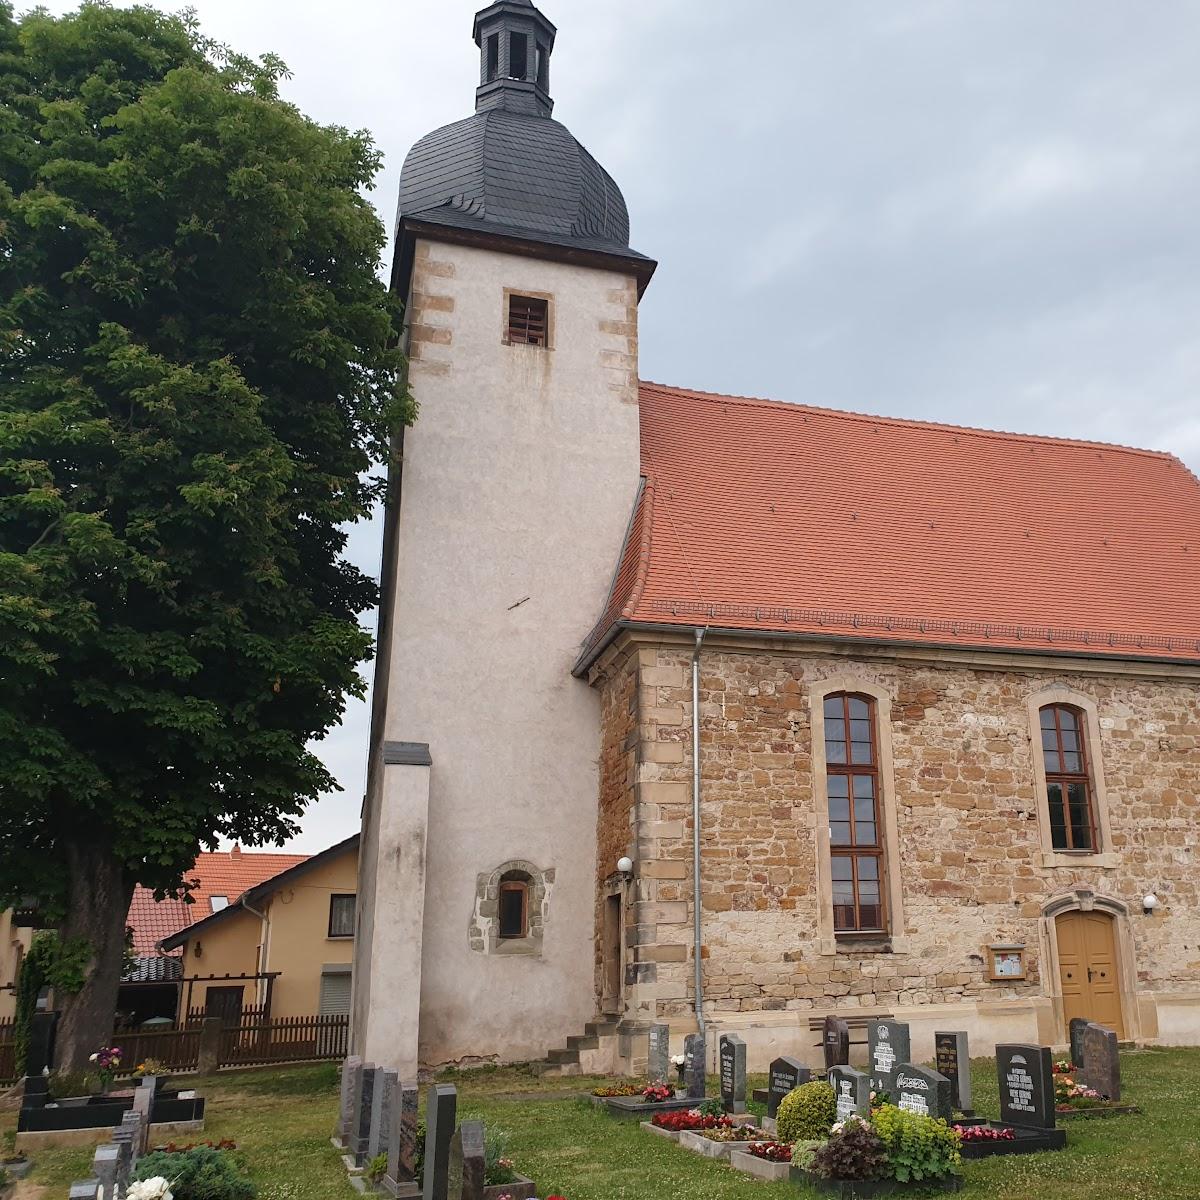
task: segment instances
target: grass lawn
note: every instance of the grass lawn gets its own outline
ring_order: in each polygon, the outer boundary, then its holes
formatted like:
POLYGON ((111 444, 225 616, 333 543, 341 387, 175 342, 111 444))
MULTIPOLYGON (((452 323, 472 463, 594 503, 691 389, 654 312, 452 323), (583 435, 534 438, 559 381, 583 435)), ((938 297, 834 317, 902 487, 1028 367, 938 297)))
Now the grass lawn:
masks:
MULTIPOLYGON (((537 1180, 542 1197, 556 1192, 572 1200, 764 1200, 773 1195, 804 1198, 808 1191, 785 1184, 763 1184, 643 1132, 635 1121, 615 1120, 577 1096, 594 1085, 592 1080, 541 1080, 518 1068, 442 1074, 438 1080, 458 1085, 460 1116, 476 1116, 510 1134, 511 1152, 522 1172, 537 1180)), ((1061 1153, 996 1158, 965 1164, 965 1196, 1011 1200, 1191 1200, 1200 1195, 1200 1138, 1195 1130, 1200 1107, 1200 1050, 1129 1051, 1121 1056, 1126 1098, 1146 1109, 1144 1115, 1068 1123, 1069 1148, 1061 1153)), ((264 1200, 344 1200, 355 1195, 328 1140, 337 1108, 336 1071, 329 1065, 225 1074, 200 1085, 209 1100, 206 1138, 236 1140, 264 1200)), ((45 1200, 60 1200, 72 1179, 85 1177, 91 1153, 83 1151, 40 1152, 32 1182, 46 1185, 45 1200)), ((976 1107, 983 1115, 998 1115, 994 1062, 977 1059, 972 1065, 976 1107)), ((12 1129, 15 1117, 5 1113, 2 1128, 12 1129)))

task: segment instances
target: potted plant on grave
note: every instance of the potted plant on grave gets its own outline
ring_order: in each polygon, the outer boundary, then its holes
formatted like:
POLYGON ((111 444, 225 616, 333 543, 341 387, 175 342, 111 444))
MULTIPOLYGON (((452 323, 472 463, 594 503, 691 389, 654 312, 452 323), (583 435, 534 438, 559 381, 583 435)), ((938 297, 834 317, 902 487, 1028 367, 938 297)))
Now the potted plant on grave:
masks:
POLYGON ((834 1125, 827 1141, 812 1153, 807 1170, 811 1181, 820 1192, 852 1200, 889 1194, 894 1190, 894 1183, 886 1178, 887 1154, 883 1140, 868 1121, 858 1117, 851 1117, 834 1125))
POLYGON ((961 1136, 943 1120, 887 1105, 872 1114, 871 1125, 883 1144, 886 1157, 886 1175, 901 1185, 937 1186, 955 1192, 961 1184, 961 1136))
POLYGON ((122 1062, 122 1049, 117 1046, 105 1047, 101 1048, 89 1057, 89 1062, 94 1065, 97 1074, 100 1080, 101 1092, 106 1094, 120 1069, 122 1062))
POLYGON ((686 1056, 682 1054, 671 1056, 671 1065, 675 1068, 677 1081, 675 1091, 676 1098, 686 1098, 686 1093, 685 1078, 686 1056))
POLYGON ((148 1057, 136 1066, 134 1084, 139 1085, 151 1079, 156 1079, 160 1091, 170 1083, 170 1076, 165 1064, 152 1057, 148 1057))

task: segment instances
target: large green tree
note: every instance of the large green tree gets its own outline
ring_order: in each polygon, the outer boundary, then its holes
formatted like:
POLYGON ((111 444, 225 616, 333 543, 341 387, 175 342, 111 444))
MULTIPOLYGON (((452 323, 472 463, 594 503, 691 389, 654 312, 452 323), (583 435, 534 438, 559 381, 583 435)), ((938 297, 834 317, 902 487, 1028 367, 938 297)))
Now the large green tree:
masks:
POLYGON ((411 417, 398 346, 399 311, 378 276, 385 232, 363 194, 380 165, 368 135, 316 125, 277 95, 284 67, 271 57, 253 63, 205 40, 192 18, 90 3, 61 19, 0 4, 0 903, 34 897, 74 953, 87 946, 86 984, 61 997, 60 1061, 77 1067, 109 1034, 121 966, 127 906, 136 881, 165 893, 178 888, 197 851, 223 836, 258 845, 287 838, 307 801, 337 785, 308 746, 337 723, 372 646, 357 617, 376 601, 376 586, 343 558, 346 525, 367 515, 380 487, 371 466, 386 459, 390 431, 411 417))

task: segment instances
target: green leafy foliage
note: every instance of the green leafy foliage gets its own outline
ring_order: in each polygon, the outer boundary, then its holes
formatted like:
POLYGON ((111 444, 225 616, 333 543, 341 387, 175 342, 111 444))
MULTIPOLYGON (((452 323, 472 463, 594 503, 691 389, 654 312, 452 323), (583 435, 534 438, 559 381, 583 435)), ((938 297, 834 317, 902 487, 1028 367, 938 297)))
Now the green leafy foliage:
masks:
MULTIPOLYGON (((175 894, 197 851, 224 836, 248 844, 279 843, 292 834, 305 803, 337 785, 310 747, 339 722, 347 695, 360 695, 372 641, 357 619, 377 601, 375 583, 345 561, 346 524, 364 518, 380 495, 392 431, 412 417, 398 344, 399 307, 377 275, 386 234, 365 197, 380 160, 367 134, 317 125, 277 96, 284 65, 270 55, 255 63, 205 39, 191 17, 90 3, 59 19, 38 8, 19 17, 0 0, 0 679, 0 904, 30 896, 70 936, 81 932, 89 882, 103 878, 105 909, 117 910, 136 882, 175 894)), ((115 990, 121 946, 104 942, 87 974, 115 990)))
POLYGON ((713 1098, 704 1101, 698 1105, 698 1110, 703 1116, 720 1117, 724 1111, 722 1102, 719 1099, 713 1098))
POLYGON ((90 952, 87 943, 78 938, 62 940, 51 931, 39 931, 32 939, 29 951, 22 960, 16 983, 16 1003, 14 1037, 16 1062, 18 1073, 24 1072, 28 1051, 31 1019, 35 1011, 38 997, 43 988, 53 987, 63 994, 77 993, 84 985, 90 952))
POLYGON ((901 1182, 937 1179, 959 1172, 961 1161, 959 1135, 944 1122, 918 1113, 911 1113, 890 1105, 878 1109, 872 1116, 871 1123, 884 1144, 888 1160, 888 1174, 901 1182))
POLYGON ((387 1172, 388 1155, 384 1153, 376 1156, 368 1162, 365 1172, 365 1177, 372 1185, 381 1183, 387 1172))
POLYGON ((850 1117, 826 1141, 811 1154, 811 1170, 824 1178, 844 1180, 873 1180, 883 1176, 887 1168, 887 1157, 883 1140, 869 1123, 858 1118, 850 1117))
POLYGON ((777 1135, 780 1141, 793 1142, 822 1138, 828 1133, 836 1118, 836 1101, 833 1088, 824 1081, 812 1081, 795 1088, 781 1100, 777 1113, 777 1135))
POLYGON ((164 1178, 169 1181, 175 1200, 256 1200, 257 1188, 243 1172, 232 1154, 207 1146, 197 1146, 185 1151, 173 1152, 155 1151, 138 1160, 134 1173, 134 1179, 164 1178))

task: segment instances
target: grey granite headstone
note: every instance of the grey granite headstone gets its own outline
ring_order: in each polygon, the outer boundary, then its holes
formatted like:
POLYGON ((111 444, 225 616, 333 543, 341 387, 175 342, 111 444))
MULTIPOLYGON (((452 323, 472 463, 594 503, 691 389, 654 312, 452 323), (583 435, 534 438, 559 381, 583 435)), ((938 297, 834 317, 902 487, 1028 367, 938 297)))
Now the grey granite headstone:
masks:
POLYGON ((1072 1065, 1080 1068, 1084 1065, 1083 1060, 1084 1049, 1083 1044, 1084 1031, 1090 1022, 1085 1018, 1076 1017, 1069 1021, 1070 1054, 1072 1065))
POLYGON ((483 1200, 485 1184, 485 1140, 483 1123, 479 1121, 468 1121, 463 1123, 459 1132, 461 1139, 462 1163, 461 1185, 458 1193, 452 1193, 452 1200, 483 1200))
POLYGON ((344 1146, 349 1138, 354 1108, 354 1101, 356 1082, 356 1070, 360 1074, 363 1063, 361 1056, 349 1056, 343 1060, 340 1070, 340 1097, 338 1122, 334 1137, 344 1146))
POLYGON ((966 1113, 972 1111, 972 1098, 968 1036, 965 1031, 935 1032, 935 1065, 938 1072, 950 1080, 951 1088, 951 1101, 957 1111, 966 1113))
POLYGON ((417 1145, 417 1134, 418 1092, 416 1083, 400 1083, 396 1088, 391 1109, 391 1130, 388 1147, 388 1167, 384 1187, 394 1196, 400 1195, 415 1178, 415 1164, 417 1145))
POLYGON ((423 1171, 423 1200, 448 1200, 448 1176, 451 1142, 454 1137, 457 1106, 457 1091, 452 1085, 434 1085, 427 1094, 425 1151, 423 1171))
POLYGON ((837 1121, 841 1122, 851 1116, 870 1117, 870 1079, 868 1075, 848 1066, 832 1067, 828 1073, 828 1081, 833 1088, 835 1095, 837 1121))
POLYGON ((99 1200, 100 1196, 98 1180, 89 1180, 71 1183, 69 1190, 69 1200, 99 1200))
POLYGON ((656 1023, 651 1026, 649 1033, 649 1047, 647 1067, 647 1074, 650 1082, 668 1082, 670 1077, 670 1055, 669 1042, 670 1032, 668 1024, 656 1023))
POLYGON ((445 1200, 460 1200, 463 1188, 464 1170, 464 1153, 462 1141, 462 1129, 460 1126, 454 1133, 450 1142, 447 1165, 445 1200))
POLYGON ((779 1105, 783 1098, 797 1087, 811 1080, 811 1070, 796 1058, 785 1056, 772 1061, 769 1067, 768 1082, 767 1116, 773 1119, 777 1116, 779 1105))
POLYGON ((688 1034, 685 1040, 685 1085, 687 1097, 691 1099, 704 1098, 706 1082, 706 1039, 703 1033, 688 1034))
POLYGON ((1089 1022, 1084 1030, 1083 1043, 1083 1075, 1086 1085, 1112 1101, 1119 1101, 1121 1097, 1121 1077, 1117 1035, 1114 1031, 1096 1023, 1089 1022))
POLYGON ((910 1028, 907 1023, 884 1019, 868 1021, 868 1069, 872 1090, 876 1092, 887 1092, 895 1103, 894 1085, 896 1067, 911 1060, 911 1043, 910 1028))
POLYGON ((906 1062, 898 1065, 893 1073, 894 1089, 891 1100, 902 1110, 949 1121, 953 1119, 953 1109, 950 1080, 938 1072, 906 1062))
POLYGON ((398 1077, 396 1070, 377 1069, 373 1100, 367 1155, 368 1164, 381 1154, 386 1155, 388 1151, 388 1141, 391 1131, 391 1110, 398 1077))
POLYGON ((718 1048, 720 1085, 723 1110, 728 1114, 743 1114, 747 1111, 746 1100, 746 1045, 743 1039, 734 1033, 720 1036, 718 1048))
POLYGON ((381 1071, 372 1064, 365 1064, 362 1072, 360 1088, 355 1111, 355 1125, 352 1136, 351 1150, 356 1166, 360 1168, 367 1166, 370 1141, 371 1125, 374 1108, 376 1081, 381 1071))
POLYGON ((149 1143, 149 1120, 147 1112, 138 1107, 138 1095, 135 1090, 134 1107, 125 1113, 121 1124, 130 1128, 132 1135, 132 1152, 135 1159, 146 1153, 149 1143))
POLYGON ((823 1048, 825 1065, 827 1073, 832 1067, 849 1064, 849 1026, 845 1020, 832 1015, 826 1017, 823 1029, 823 1048))
POLYGON ((117 1173, 119 1192, 122 1197, 131 1177, 134 1161, 133 1130, 123 1125, 113 1131, 113 1142, 118 1152, 118 1164, 117 1173))
POLYGON ((996 1059, 1000 1098, 1000 1118, 1003 1123, 1024 1128, 1053 1129, 1056 1123, 1052 1058, 1049 1048, 1022 1044, 1003 1044, 996 1047, 996 1059))
POLYGON ((119 1148, 112 1143, 96 1147, 93 1158, 92 1171, 102 1190, 104 1197, 108 1200, 116 1196, 119 1164, 119 1148))

